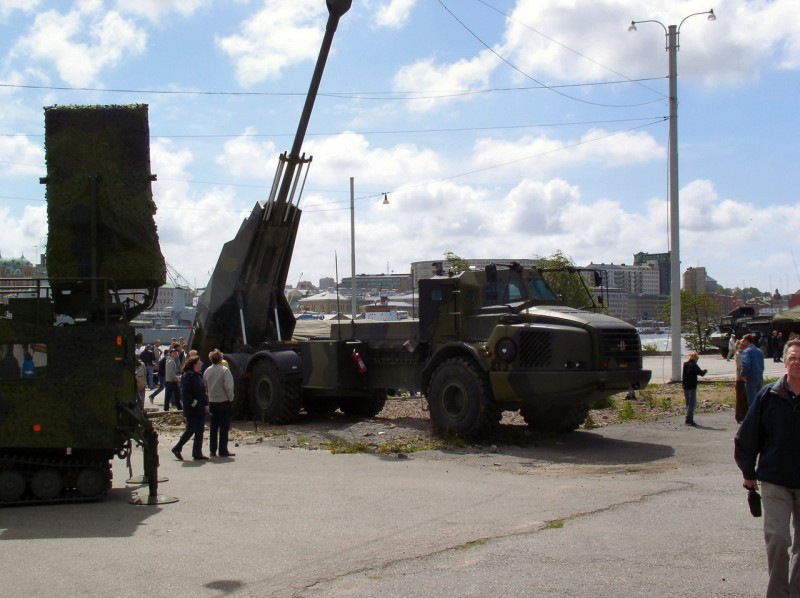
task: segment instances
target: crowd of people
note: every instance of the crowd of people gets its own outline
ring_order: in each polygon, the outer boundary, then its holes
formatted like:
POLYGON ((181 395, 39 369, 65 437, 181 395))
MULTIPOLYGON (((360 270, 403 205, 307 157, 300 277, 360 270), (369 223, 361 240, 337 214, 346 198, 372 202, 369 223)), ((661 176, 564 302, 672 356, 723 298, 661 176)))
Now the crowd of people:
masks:
POLYGON ((210 427, 209 451, 211 457, 234 457, 228 447, 234 395, 233 377, 222 353, 215 349, 208 354, 209 364, 204 363, 195 350, 188 350, 183 338, 173 339, 164 351, 160 339, 155 344, 138 347, 135 373, 140 407, 144 408, 145 389, 152 391, 149 397, 151 405, 159 393, 164 390, 164 411, 169 412, 171 406, 183 413, 186 424, 185 430, 171 451, 178 460, 183 460, 182 449, 192 439, 192 459, 200 461, 210 459, 202 452, 206 417, 210 417, 210 427), (158 385, 154 384, 157 375, 158 385))

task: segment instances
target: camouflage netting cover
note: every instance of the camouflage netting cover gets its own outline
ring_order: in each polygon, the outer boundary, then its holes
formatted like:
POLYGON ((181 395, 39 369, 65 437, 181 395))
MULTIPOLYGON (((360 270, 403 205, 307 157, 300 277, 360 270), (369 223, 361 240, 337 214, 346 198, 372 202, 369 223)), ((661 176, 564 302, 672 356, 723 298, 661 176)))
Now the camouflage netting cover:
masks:
POLYGON ((120 289, 155 288, 164 283, 166 270, 154 220, 156 207, 152 197, 149 146, 148 106, 143 104, 122 106, 57 106, 45 108, 45 147, 47 170, 47 201, 49 228, 47 248, 47 266, 50 277, 85 277, 94 275, 113 278, 120 289), (97 270, 93 272, 92 264, 91 213, 94 181, 96 182, 97 254, 97 270))

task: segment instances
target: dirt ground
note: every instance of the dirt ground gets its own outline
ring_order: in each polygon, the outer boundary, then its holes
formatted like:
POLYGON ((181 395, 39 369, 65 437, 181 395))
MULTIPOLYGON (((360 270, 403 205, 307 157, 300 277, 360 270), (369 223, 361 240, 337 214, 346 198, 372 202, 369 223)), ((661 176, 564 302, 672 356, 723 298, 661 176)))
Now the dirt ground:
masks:
MULTIPOLYGON (((498 433, 492 438, 477 440, 455 437, 441 438, 435 434, 429 416, 425 399, 418 397, 390 397, 381 413, 375 418, 358 419, 345 416, 338 411, 333 416, 313 418, 303 413, 293 425, 279 426, 250 421, 234 421, 231 433, 232 445, 263 443, 287 449, 329 450, 333 452, 357 452, 380 453, 402 457, 406 454, 422 450, 441 448, 459 448, 463 450, 486 451, 496 450, 499 445, 527 446, 541 439, 533 435, 518 412, 505 412, 498 433)), ((592 409, 583 427, 588 429, 613 425, 622 421, 652 420, 685 414, 685 406, 682 388, 675 384, 651 385, 637 392, 635 399, 628 399, 624 393, 612 396, 603 409, 592 409)), ((696 417, 701 418, 703 413, 722 411, 732 411, 735 403, 733 381, 700 381, 696 417)), ((174 442, 183 429, 183 416, 175 411, 168 414, 154 411, 150 413, 162 443, 174 442)))

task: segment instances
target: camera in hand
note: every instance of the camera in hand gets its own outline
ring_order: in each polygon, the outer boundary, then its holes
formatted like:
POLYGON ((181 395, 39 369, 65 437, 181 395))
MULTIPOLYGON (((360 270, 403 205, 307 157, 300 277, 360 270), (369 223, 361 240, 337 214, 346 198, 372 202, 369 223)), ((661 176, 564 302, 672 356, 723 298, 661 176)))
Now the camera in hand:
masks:
POLYGON ((762 506, 761 495, 754 489, 750 489, 748 493, 748 504, 752 517, 762 517, 762 506))

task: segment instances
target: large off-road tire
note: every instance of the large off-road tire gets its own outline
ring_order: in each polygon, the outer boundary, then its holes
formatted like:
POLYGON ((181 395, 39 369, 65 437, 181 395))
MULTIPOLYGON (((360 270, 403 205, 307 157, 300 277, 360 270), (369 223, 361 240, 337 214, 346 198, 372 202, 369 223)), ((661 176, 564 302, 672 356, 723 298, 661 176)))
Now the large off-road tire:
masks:
POLYGON ((496 431, 503 412, 496 404, 491 395, 486 377, 473 362, 464 358, 450 358, 439 365, 432 376, 427 395, 431 420, 439 433, 463 434, 477 437, 484 436, 496 431))
POLYGON ((519 411, 528 425, 534 432, 545 434, 555 434, 568 433, 578 429, 585 422, 590 406, 581 404, 579 405, 560 405, 542 409, 537 409, 533 407, 524 407, 519 411))
POLYGON ((726 348, 719 347, 718 349, 720 354, 723 358, 727 358, 727 357, 729 353, 728 349, 726 348))
POLYGON ((387 391, 379 390, 372 392, 369 396, 351 397, 340 397, 338 400, 339 407, 344 414, 351 417, 376 417, 383 409, 387 399, 387 391))
POLYGON ((302 402, 299 382, 287 380, 274 363, 267 359, 256 364, 250 378, 248 391, 252 413, 255 419, 278 425, 290 424, 296 420, 301 408, 302 402))

